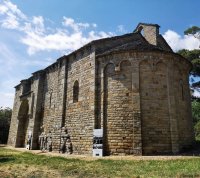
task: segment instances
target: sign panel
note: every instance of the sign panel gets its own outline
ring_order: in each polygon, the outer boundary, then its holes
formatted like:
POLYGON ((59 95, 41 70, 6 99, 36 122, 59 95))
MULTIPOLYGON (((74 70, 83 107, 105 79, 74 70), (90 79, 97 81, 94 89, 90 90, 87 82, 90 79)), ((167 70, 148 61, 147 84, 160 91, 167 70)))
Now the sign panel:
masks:
POLYGON ((103 129, 94 129, 93 134, 93 156, 95 157, 97 156, 102 157, 103 155, 103 129))

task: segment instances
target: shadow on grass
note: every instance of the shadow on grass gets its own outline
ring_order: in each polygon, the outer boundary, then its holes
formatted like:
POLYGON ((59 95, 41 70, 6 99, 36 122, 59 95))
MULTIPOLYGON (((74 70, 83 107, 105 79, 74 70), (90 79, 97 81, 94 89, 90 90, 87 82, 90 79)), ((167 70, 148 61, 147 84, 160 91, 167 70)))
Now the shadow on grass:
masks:
POLYGON ((0 163, 3 163, 13 161, 16 159, 12 157, 0 157, 0 163))

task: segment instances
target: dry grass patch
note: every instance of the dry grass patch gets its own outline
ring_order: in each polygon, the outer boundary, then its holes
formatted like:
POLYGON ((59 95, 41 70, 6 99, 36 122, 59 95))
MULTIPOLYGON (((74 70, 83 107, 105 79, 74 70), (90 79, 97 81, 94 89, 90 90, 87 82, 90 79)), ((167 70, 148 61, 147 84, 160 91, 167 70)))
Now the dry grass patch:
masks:
POLYGON ((52 177, 56 178, 60 178, 62 177, 58 170, 49 170, 48 167, 42 167, 42 168, 38 166, 31 166, 22 164, 16 165, 18 164, 10 164, 12 165, 8 165, 2 166, 0 168, 0 177, 11 177, 15 178, 16 177, 20 177, 41 178, 52 178, 52 177))
POLYGON ((27 152, 20 152, 7 149, 3 148, 0 148, 0 177, 30 177, 34 178, 53 177, 57 178, 62 177, 71 177, 75 178, 88 177, 97 177, 101 178, 112 177, 118 178, 123 177, 128 177, 132 178, 137 177, 200 177, 200 158, 197 157, 188 159, 185 156, 184 159, 155 160, 117 160, 102 158, 104 159, 86 159, 72 158, 53 156, 49 156, 34 154, 27 152))

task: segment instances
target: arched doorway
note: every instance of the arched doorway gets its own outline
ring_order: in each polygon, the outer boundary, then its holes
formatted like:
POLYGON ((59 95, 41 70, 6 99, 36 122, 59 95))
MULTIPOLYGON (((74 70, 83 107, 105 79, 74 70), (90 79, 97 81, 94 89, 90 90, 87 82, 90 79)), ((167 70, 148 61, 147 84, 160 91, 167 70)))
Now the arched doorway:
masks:
POLYGON ((23 100, 25 101, 22 101, 19 111, 18 116, 18 125, 17 134, 16 143, 16 147, 25 147, 25 140, 27 131, 28 123, 28 111, 29 109, 28 100, 23 100))

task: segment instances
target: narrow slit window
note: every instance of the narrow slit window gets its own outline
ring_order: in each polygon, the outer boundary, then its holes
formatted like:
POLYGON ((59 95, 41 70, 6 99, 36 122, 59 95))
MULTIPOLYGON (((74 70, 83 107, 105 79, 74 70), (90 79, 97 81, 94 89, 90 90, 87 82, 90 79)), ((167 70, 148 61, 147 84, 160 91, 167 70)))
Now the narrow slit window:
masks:
POLYGON ((50 108, 51 108, 52 102, 52 92, 51 90, 50 94, 49 107, 50 108))
POLYGON ((79 92, 79 85, 78 81, 75 81, 73 88, 73 103, 74 103, 78 102, 79 92))
POLYGON ((180 80, 180 84, 181 92, 181 97, 184 102, 184 93, 183 80, 180 80))

